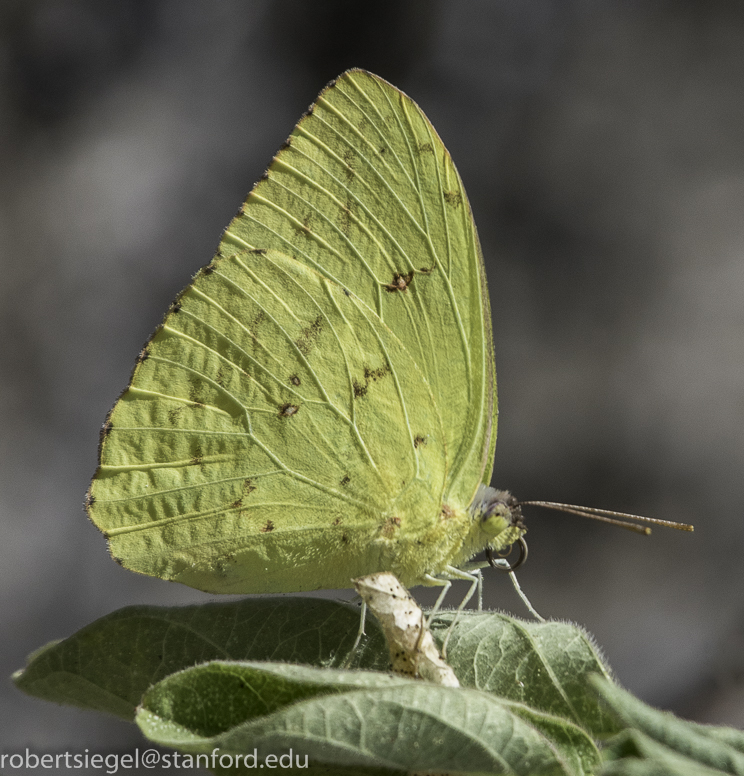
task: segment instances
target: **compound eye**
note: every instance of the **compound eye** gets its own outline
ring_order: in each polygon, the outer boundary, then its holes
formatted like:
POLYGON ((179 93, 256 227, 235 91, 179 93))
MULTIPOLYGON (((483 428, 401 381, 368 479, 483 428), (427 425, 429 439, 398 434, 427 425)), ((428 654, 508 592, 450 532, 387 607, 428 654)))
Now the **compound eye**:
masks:
POLYGON ((490 536, 496 536, 508 528, 511 524, 510 517, 510 510, 504 503, 494 505, 494 509, 483 515, 481 523, 481 529, 490 536))

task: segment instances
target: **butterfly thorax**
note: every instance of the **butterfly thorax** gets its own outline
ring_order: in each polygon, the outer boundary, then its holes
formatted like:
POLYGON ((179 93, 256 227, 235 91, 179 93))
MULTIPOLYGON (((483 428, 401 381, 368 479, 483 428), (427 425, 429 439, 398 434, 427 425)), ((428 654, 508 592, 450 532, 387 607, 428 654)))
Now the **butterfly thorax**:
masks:
POLYGON ((476 554, 488 548, 498 552, 512 545, 526 532, 518 501, 509 492, 480 485, 474 499, 468 508, 445 502, 437 521, 425 532, 397 545, 387 559, 383 550, 383 564, 408 586, 424 584, 424 575, 436 576, 445 572, 448 566, 461 567, 476 554))

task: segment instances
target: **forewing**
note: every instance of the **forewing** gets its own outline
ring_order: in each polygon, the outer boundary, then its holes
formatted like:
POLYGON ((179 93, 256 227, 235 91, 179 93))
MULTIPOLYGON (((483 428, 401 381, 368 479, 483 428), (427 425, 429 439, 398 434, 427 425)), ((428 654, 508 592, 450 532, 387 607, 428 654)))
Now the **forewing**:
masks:
POLYGON ((464 188, 450 156, 426 116, 412 100, 386 82, 362 70, 347 71, 324 90, 291 135, 224 234, 220 248, 223 256, 248 248, 276 248, 346 287, 371 307, 404 344, 429 383, 444 425, 449 463, 445 498, 461 506, 468 506, 481 479, 489 482, 495 438, 495 379, 490 316, 483 264, 477 234, 464 188))
POLYGON ((183 293, 141 355, 130 385, 113 409, 103 433, 100 465, 87 500, 90 517, 108 536, 112 555, 128 568, 215 592, 276 592, 351 586, 350 579, 379 569, 381 557, 392 550, 399 531, 417 531, 439 520, 447 467, 442 427, 428 384, 404 346, 375 313, 346 288, 282 253, 260 250, 215 258, 183 293))

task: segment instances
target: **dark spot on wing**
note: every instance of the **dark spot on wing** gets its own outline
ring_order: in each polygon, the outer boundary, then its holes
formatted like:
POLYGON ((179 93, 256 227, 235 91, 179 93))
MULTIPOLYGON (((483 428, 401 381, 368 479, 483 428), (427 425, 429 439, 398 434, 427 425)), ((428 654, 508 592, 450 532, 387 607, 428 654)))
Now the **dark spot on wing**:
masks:
POLYGON ((384 537, 389 539, 393 537, 401 524, 401 519, 398 517, 389 517, 382 525, 380 529, 380 534, 384 537))
POLYGON ((347 536, 344 532, 341 537, 341 539, 342 543, 346 544, 349 541, 347 536))
POLYGON ((391 371, 390 367, 386 364, 384 366, 374 370, 367 367, 366 366, 364 374, 368 384, 371 381, 376 381, 388 375, 391 371))
POLYGON ((174 313, 178 313, 180 310, 182 306, 180 302, 179 300, 179 302, 175 302, 171 307, 171 312, 174 313))
POLYGON ((289 381, 292 385, 299 386, 301 383, 300 377, 296 375, 292 375, 289 379, 289 381))
POLYGON ((211 263, 203 268, 202 273, 203 275, 207 276, 211 275, 214 271, 214 267, 211 263))
POLYGON ((298 339, 295 344, 303 355, 308 356, 311 350, 322 330, 323 326, 323 317, 319 315, 310 326, 303 328, 298 339))
POLYGON ((408 274, 395 273, 393 277, 392 283, 383 285, 387 291, 392 292, 401 291, 405 293, 413 280, 414 272, 410 271, 408 274))
POLYGON ((350 297, 351 296, 351 292, 348 289, 344 288, 343 287, 343 292, 346 296, 350 297))
POLYGON ((292 139, 290 135, 280 147, 278 153, 279 153, 287 149, 291 146, 292 139))
POLYGON ((250 479, 245 479, 242 487, 243 495, 231 504, 231 508, 239 510, 239 515, 242 516, 243 514, 242 508, 244 504, 244 501, 248 495, 257 488, 252 483, 250 479))
POLYGON ((426 437, 419 435, 417 435, 414 439, 414 445, 417 449, 420 445, 422 445, 426 444, 426 437))
POLYGON ((332 525, 335 526, 339 525, 341 523, 341 519, 342 518, 338 517, 333 521, 332 525))
POLYGON ((432 267, 421 267, 420 269, 419 267, 419 272, 426 275, 431 274, 434 268, 432 267))
POLYGON ((112 560, 122 567, 124 567, 123 561, 118 557, 113 555, 111 555, 112 560))
POLYGON ((383 154, 387 151, 386 147, 381 147, 378 149, 378 153, 382 155, 383 154))
POLYGON ((441 512, 443 519, 447 519, 451 518, 454 514, 454 512, 450 506, 446 504, 443 504, 441 512))
POLYGON ((454 208, 458 208, 462 203, 463 199, 461 191, 452 190, 454 191, 444 191, 443 193, 445 201, 447 204, 454 208))
POLYGON ((137 357, 136 362, 137 364, 141 364, 149 358, 149 351, 145 346, 140 352, 137 357))
POLYGON ((297 413, 299 409, 299 406, 288 403, 283 405, 280 409, 280 416, 287 417, 291 416, 297 413))
POLYGON ((419 145, 418 150, 420 155, 429 154, 434 154, 434 149, 431 143, 427 142, 428 143, 423 143, 419 145))
POLYGON ((344 476, 340 483, 343 486, 347 486, 350 482, 350 478, 347 474, 346 476, 344 476))
POLYGON ((95 504, 96 500, 90 491, 87 491, 85 498, 84 505, 86 509, 89 509, 95 504))
POLYGON ((383 378, 391 372, 389 365, 385 365, 377 369, 372 369, 366 366, 364 372, 364 381, 363 385, 358 379, 353 379, 353 389, 355 398, 359 398, 366 395, 370 383, 383 378))
POLYGON ((178 407, 170 410, 169 409, 167 413, 169 421, 172 425, 175 425, 178 419, 180 414, 183 410, 183 405, 178 407))
POLYGON ((254 249, 249 250, 250 253, 263 256, 264 255, 266 255, 266 249, 258 248, 254 249))
MULTIPOLYGON (((113 406, 107 415, 107 416, 99 432, 98 457, 100 463, 104 444, 110 433, 113 427, 111 420, 111 416, 114 410, 113 406)), ((123 393, 126 393, 127 388, 123 393)))
POLYGON ((274 523, 270 520, 267 520, 266 524, 260 529, 261 532, 266 533, 273 531, 275 527, 274 523))
POLYGON ((220 365, 218 369, 216 377, 215 382, 222 387, 224 387, 224 377, 225 379, 224 370, 224 365, 220 365))

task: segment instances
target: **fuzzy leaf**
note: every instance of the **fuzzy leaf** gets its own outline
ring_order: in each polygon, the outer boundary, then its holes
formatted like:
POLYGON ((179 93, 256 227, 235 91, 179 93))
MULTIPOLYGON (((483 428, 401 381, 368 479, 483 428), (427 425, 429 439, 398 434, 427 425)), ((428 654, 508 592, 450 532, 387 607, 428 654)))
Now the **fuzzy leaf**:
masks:
POLYGON ((392 677, 374 672, 313 668, 272 663, 226 663, 221 661, 198 666, 169 677, 146 692, 136 720, 145 735, 156 743, 191 753, 210 753, 217 747, 221 754, 244 755, 256 750, 259 764, 266 755, 307 754, 311 766, 329 768, 335 773, 358 773, 359 768, 381 769, 385 772, 431 772, 536 774, 587 774, 595 771, 600 757, 589 735, 569 722, 474 690, 450 688, 401 677, 392 677))
MULTIPOLYGON (((501 613, 465 611, 461 613, 448 643, 448 661, 462 685, 487 691, 506 699, 523 703, 550 714, 561 716, 583 727, 597 737, 605 737, 621 730, 615 718, 606 712, 587 683, 587 676, 599 674, 609 679, 611 675, 590 635, 578 626, 562 622, 528 622, 501 613)), ((433 635, 442 643, 454 613, 442 613, 432 624, 433 635)))
POLYGON ((605 752, 605 757, 610 761, 603 772, 603 776, 649 776, 659 774, 673 776, 720 774, 744 775, 744 733, 730 728, 707 726, 683 720, 670 713, 652 708, 624 690, 600 677, 592 677, 591 683, 605 702, 627 729, 611 741, 605 752))
MULTIPOLYGON (((97 620, 65 640, 48 645, 32 654, 25 668, 15 673, 14 682, 23 692, 52 701, 110 713, 131 720, 144 692, 150 685, 183 668, 214 659, 280 660, 318 666, 340 666, 346 660, 356 635, 359 623, 359 609, 339 602, 319 599, 281 597, 245 600, 181 607, 136 606, 124 608, 97 620)), ((383 669, 387 667, 387 647, 375 621, 367 621, 367 638, 354 658, 353 665, 366 668, 383 669)))

